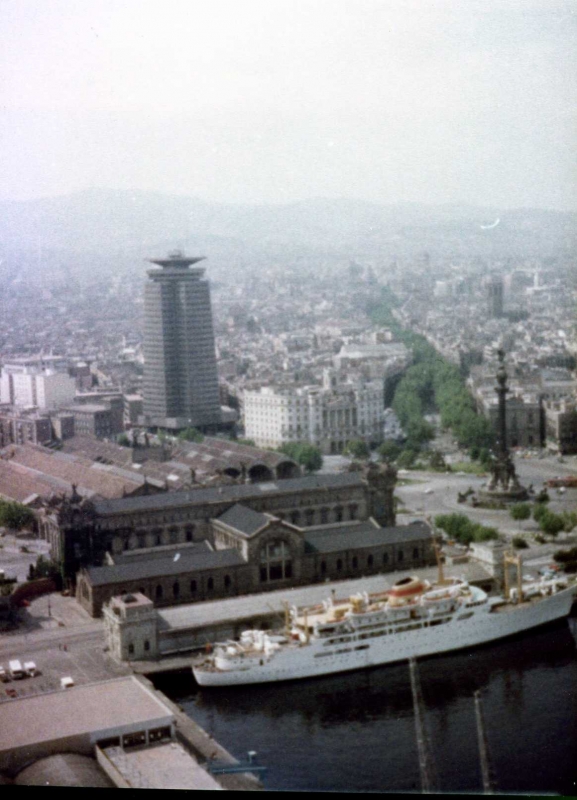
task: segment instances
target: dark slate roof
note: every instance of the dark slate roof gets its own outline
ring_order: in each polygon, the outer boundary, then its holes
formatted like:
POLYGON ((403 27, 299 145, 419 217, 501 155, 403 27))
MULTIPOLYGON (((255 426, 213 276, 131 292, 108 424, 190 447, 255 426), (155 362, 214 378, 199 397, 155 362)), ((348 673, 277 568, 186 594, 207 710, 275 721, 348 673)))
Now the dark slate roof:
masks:
POLYGON ((214 550, 206 540, 204 541, 168 546, 165 549, 161 548, 155 548, 145 551, 126 551, 117 555, 113 555, 114 565, 134 564, 139 562, 156 559, 167 561, 174 557, 175 553, 179 553, 181 558, 184 556, 189 557, 191 553, 205 552, 214 550))
POLYGON ((305 532, 305 552, 316 552, 325 553, 394 544, 403 544, 431 539, 431 532, 428 526, 423 523, 384 528, 379 528, 369 523, 363 523, 359 525, 348 525, 305 532))
POLYGON ((207 570, 217 568, 237 566, 246 563, 236 549, 216 550, 196 551, 189 554, 182 550, 179 560, 175 561, 172 553, 165 559, 155 558, 130 564, 126 563, 112 566, 91 567, 86 570, 92 585, 97 586, 142 580, 159 577, 178 576, 189 572, 207 570))
POLYGON ((240 504, 236 504, 218 517, 217 521, 223 523, 229 527, 247 536, 250 536, 270 522, 270 516, 253 510, 240 504))
POLYGON ((296 478, 263 483, 234 485, 226 485, 136 497, 129 497, 110 500, 98 500, 94 502, 96 513, 103 516, 126 512, 144 512, 150 509, 168 509, 195 504, 241 501, 245 498, 254 498, 291 492, 306 492, 315 489, 327 489, 362 486, 364 482, 361 472, 353 472, 325 475, 313 475, 296 478))

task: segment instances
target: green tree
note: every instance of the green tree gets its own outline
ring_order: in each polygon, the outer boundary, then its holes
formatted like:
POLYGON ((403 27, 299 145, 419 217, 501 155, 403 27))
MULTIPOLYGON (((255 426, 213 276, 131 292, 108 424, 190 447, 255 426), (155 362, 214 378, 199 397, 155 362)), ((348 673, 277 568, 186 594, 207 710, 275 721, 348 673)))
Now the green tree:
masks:
POLYGON ((417 451, 410 449, 404 449, 400 454, 397 459, 397 465, 402 469, 410 469, 414 464, 416 460, 417 456, 417 451))
POLYGON ((291 458, 304 467, 305 471, 309 473, 317 471, 322 468, 323 460, 322 455, 320 450, 312 445, 306 443, 290 442, 281 446, 278 450, 291 458))
POLYGON ((178 439, 182 441, 194 442, 201 443, 204 439, 203 435, 198 429, 193 427, 189 427, 182 431, 178 435, 178 439))
POLYGON ((455 513, 451 514, 439 515, 435 517, 435 525, 444 530, 450 538, 458 541, 462 544, 468 545, 474 542, 480 542, 497 539, 499 535, 495 528, 486 527, 469 519, 467 516, 461 513, 455 513))
POLYGON ((529 547, 528 543, 526 541, 523 536, 515 536, 512 540, 512 544, 515 549, 525 549, 529 547))
POLYGON ((445 461, 444 456, 440 452, 435 450, 431 450, 429 456, 429 464, 432 470, 447 471, 448 467, 445 461))
POLYGON ((541 529, 546 535, 555 536, 564 529, 565 523, 563 517, 548 510, 547 510, 545 514, 540 517, 539 524, 541 529))
POLYGON ((533 511, 533 518, 536 522, 540 522, 541 518, 548 513, 548 509, 546 504, 541 502, 537 502, 534 506, 533 511))
POLYGON ((377 451, 382 460, 388 462, 392 462, 396 460, 403 449, 400 445, 393 441, 384 441, 379 447, 377 451))
POLYGON ((561 515, 564 521, 564 532, 571 532, 577 525, 577 513, 572 511, 570 512, 562 512, 561 515))
POLYGON ((531 509, 528 503, 519 503, 514 505, 510 509, 510 515, 514 520, 521 521, 529 519, 531 515, 531 509))
POLYGON ((368 459, 370 456, 370 450, 367 444, 362 440, 352 440, 345 446, 345 454, 349 455, 355 459, 364 460, 368 459))
POLYGON ((0 500, 0 525, 16 530, 33 527, 35 520, 34 514, 28 507, 17 502, 0 500))
POLYGON ((36 579, 43 578, 49 578, 53 579, 58 589, 62 587, 63 583, 62 579, 61 570, 57 563, 40 555, 37 560, 36 564, 34 568, 34 573, 33 577, 36 579))

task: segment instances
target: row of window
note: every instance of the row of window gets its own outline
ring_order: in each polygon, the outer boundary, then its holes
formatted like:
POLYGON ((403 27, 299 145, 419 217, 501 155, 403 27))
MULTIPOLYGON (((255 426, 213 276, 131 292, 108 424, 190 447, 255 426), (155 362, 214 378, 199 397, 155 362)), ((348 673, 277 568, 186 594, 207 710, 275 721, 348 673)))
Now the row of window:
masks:
MULTIPOLYGON (((177 544, 181 541, 179 528, 173 527, 168 530, 167 535, 163 535, 162 529, 156 529, 148 533, 136 533, 136 548, 141 549, 153 546, 160 546, 166 544, 177 544)), ((189 542, 193 542, 195 526, 191 525, 186 527, 184 534, 184 541, 189 542)), ((130 536, 123 539, 122 545, 124 550, 130 549, 130 536)))
MULTIPOLYGON (((180 581, 175 581, 172 586, 172 592, 167 592, 166 597, 170 597, 176 599, 180 598, 182 591, 180 581)), ((158 584, 154 589, 154 600, 163 600, 165 596, 165 591, 162 584, 158 584)), ((189 586, 189 594, 193 595, 197 594, 199 587, 197 580, 191 579, 189 586)), ((209 577, 206 583, 206 590, 210 592, 215 590, 215 578, 209 577)), ((230 575, 224 575, 223 584, 225 590, 229 589, 233 583, 230 575)), ((147 592, 144 587, 140 587, 138 591, 147 597, 147 592)), ((121 589, 119 594, 125 594, 127 590, 121 589)))
MULTIPOLYGON (((358 515, 358 504, 350 504, 346 510, 343 506, 336 506, 332 511, 333 520, 330 519, 331 513, 331 509, 327 508, 322 508, 318 510, 312 509, 308 509, 303 512, 297 510, 290 513, 289 520, 292 524, 297 525, 304 524, 305 527, 312 527, 318 519, 318 524, 328 524, 332 521, 337 522, 341 522, 345 520, 345 515, 351 520, 357 519, 358 515)), ((283 518, 284 514, 279 514, 279 518, 283 518)))
MULTIPOLYGON (((366 564, 367 568, 373 568, 375 565, 375 558, 373 554, 368 554, 366 564)), ((359 568, 359 559, 356 555, 351 560, 351 567, 354 571, 359 568)), ((386 552, 382 554, 382 564, 387 566, 390 562, 390 558, 389 553, 386 552)), ((401 549, 397 551, 397 562, 401 562, 404 561, 405 555, 404 551, 401 549)), ((418 560, 420 557, 420 552, 418 547, 414 547, 412 553, 413 560, 418 560)), ((327 571, 327 564, 324 559, 320 564, 320 571, 323 576, 327 571)), ((339 558, 336 562, 336 571, 342 571, 343 567, 343 560, 339 558)))

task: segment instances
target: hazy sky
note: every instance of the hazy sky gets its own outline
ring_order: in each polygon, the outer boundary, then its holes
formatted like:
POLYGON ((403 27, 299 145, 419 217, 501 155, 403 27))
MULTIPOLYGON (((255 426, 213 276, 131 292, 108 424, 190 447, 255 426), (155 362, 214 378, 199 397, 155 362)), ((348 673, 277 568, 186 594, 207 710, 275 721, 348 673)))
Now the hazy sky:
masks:
POLYGON ((233 202, 284 202, 309 197, 354 197, 388 203, 413 201, 468 203, 507 207, 577 208, 577 0, 82 0, 0 0, 0 91, 2 119, 0 130, 0 197, 23 199, 93 187, 154 190, 233 202))

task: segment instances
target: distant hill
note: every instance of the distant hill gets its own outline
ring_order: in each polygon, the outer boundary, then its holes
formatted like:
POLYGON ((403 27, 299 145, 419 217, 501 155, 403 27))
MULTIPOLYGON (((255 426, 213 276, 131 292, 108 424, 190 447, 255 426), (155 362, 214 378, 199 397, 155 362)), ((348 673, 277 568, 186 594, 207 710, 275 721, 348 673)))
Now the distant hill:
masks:
POLYGON ((544 257, 568 254, 575 249, 577 213, 528 209, 505 211, 499 209, 452 205, 430 206, 422 204, 383 205, 355 200, 312 199, 283 205, 256 206, 208 203, 197 198, 135 191, 93 190, 24 202, 0 202, 0 255, 39 265, 47 258, 74 263, 100 264, 142 268, 142 259, 179 247, 209 256, 212 261, 242 268, 243 264, 259 265, 273 260, 315 256, 376 258, 414 255, 425 250, 433 255, 509 257, 544 257), (500 219, 499 225, 487 231, 480 227, 500 219))

